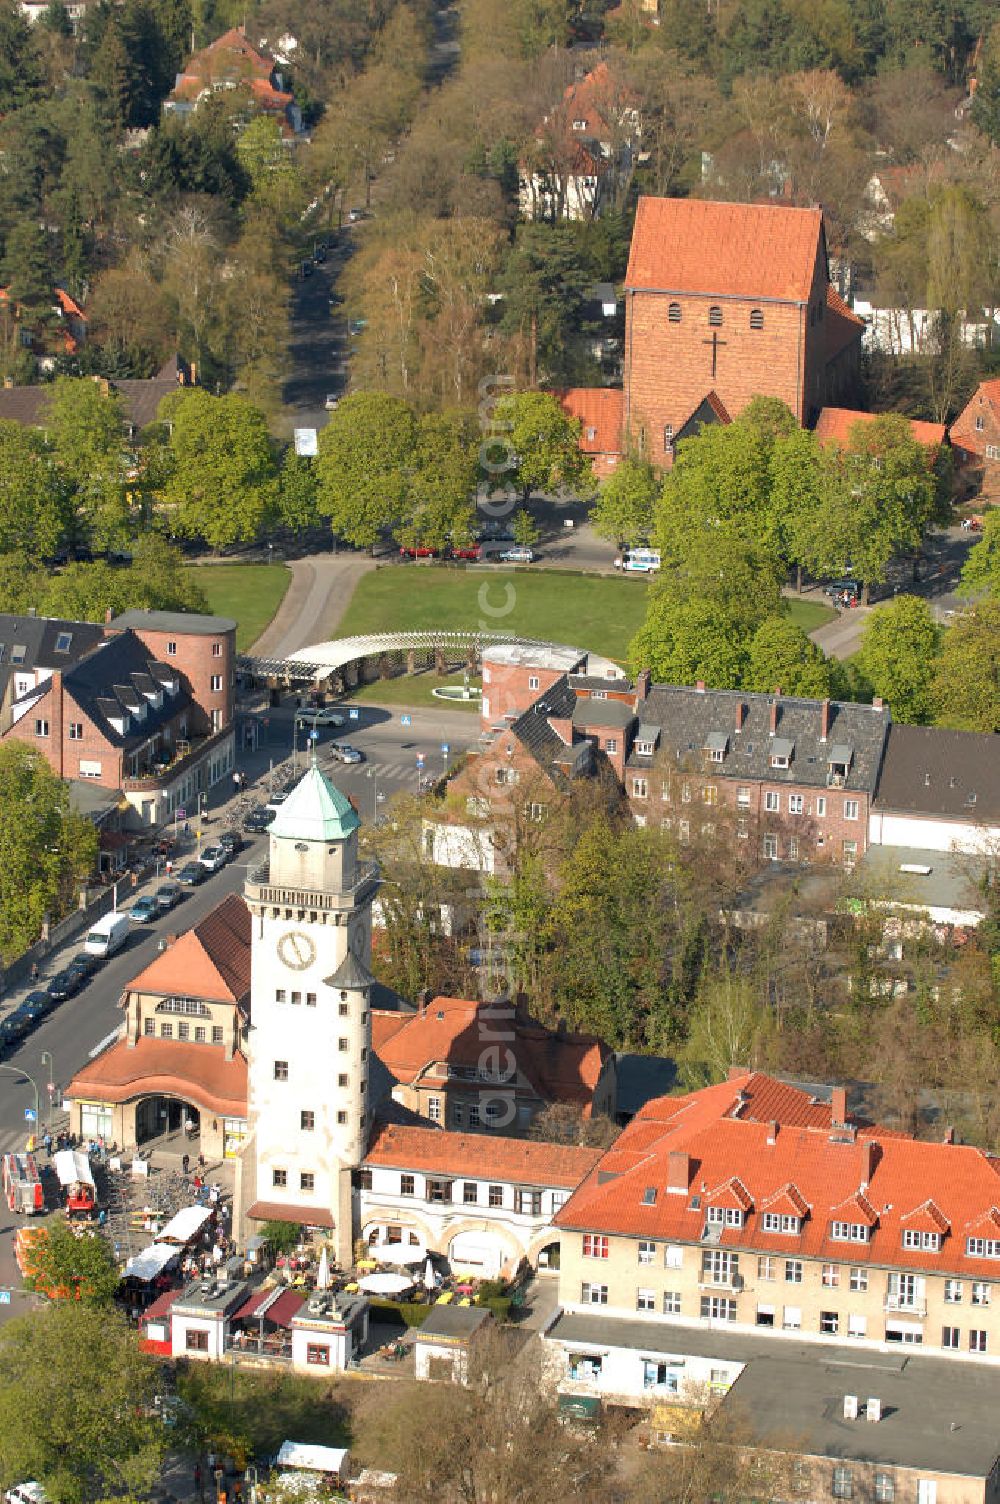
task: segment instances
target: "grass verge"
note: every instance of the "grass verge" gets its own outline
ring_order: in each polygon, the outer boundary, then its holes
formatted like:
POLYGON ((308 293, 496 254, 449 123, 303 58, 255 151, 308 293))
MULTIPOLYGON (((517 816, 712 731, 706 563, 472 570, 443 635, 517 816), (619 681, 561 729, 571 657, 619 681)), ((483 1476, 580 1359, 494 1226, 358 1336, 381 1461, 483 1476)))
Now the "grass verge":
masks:
MULTIPOLYGON (((343 696, 346 700, 395 706, 463 711, 479 716, 480 701, 447 701, 435 698, 431 689, 448 684, 461 685, 464 679, 461 673, 439 677, 431 671, 409 676, 401 676, 369 683, 343 696)), ((478 683, 478 679, 472 679, 470 683, 478 683)))
POLYGON ((493 569, 394 564, 361 576, 337 631, 339 636, 410 630, 502 630, 557 643, 566 642, 615 659, 624 659, 629 643, 644 619, 647 596, 645 580, 575 574, 567 572, 497 567, 493 569))
POLYGON ((836 618, 837 614, 835 609, 817 601, 786 597, 784 599, 788 617, 807 634, 818 629, 836 618))
POLYGON ((238 651, 246 651, 261 634, 273 618, 291 581, 291 573, 284 563, 271 564, 245 564, 191 565, 188 571, 205 595, 211 613, 234 618, 237 623, 236 647, 238 651))

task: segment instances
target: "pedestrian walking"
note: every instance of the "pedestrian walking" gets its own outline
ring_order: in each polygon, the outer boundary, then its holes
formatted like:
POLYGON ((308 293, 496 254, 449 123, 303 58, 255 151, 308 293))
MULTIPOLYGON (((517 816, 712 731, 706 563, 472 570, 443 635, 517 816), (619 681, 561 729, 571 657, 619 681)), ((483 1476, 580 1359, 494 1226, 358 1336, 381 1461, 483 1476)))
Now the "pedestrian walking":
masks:
POLYGON ((33 962, 31 966, 30 975, 31 982, 34 984, 39 980, 40 972, 37 962, 33 962))
POLYGON ((193 1120, 189 1115, 184 1118, 184 1131, 187 1138, 190 1139, 193 1135, 195 1131, 195 1125, 193 1120))
POLYGON ((47 1131, 46 1132, 43 1138, 43 1142, 48 1158, 51 1159, 53 1150, 53 1140, 51 1132, 47 1131))
POLYGON ((194 1487, 200 1497, 202 1494, 203 1483, 202 1472, 200 1462, 196 1462, 193 1475, 194 1487))
POLYGON ((189 1173, 190 1165, 190 1157, 186 1152, 182 1157, 182 1172, 185 1176, 189 1173))

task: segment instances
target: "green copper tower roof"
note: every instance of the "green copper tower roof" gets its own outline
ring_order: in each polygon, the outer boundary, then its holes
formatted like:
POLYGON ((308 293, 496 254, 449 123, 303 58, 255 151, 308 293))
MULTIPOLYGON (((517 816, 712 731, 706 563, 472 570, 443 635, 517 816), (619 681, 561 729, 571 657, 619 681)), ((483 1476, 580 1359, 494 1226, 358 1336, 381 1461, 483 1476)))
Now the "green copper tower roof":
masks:
POLYGON ((281 806, 267 833, 272 837, 319 842, 343 841, 360 827, 359 817, 347 797, 313 764, 281 806))

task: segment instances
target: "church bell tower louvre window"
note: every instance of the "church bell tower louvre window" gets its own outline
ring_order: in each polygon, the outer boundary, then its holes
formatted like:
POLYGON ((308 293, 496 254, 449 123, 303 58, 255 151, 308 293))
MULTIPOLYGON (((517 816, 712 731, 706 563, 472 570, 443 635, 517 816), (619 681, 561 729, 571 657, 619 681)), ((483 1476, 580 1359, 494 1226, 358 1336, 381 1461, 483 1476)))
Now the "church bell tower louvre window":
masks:
POLYGON ((723 323, 723 316, 721 306, 714 305, 709 308, 708 322, 710 327, 721 327, 723 323))
POLYGON ((681 305, 676 302, 671 302, 668 307, 668 322, 673 323, 680 323, 682 318, 682 312, 681 305))
POLYGON ((764 317, 763 310, 754 308, 750 311, 749 322, 751 330, 761 330, 764 326, 764 317))

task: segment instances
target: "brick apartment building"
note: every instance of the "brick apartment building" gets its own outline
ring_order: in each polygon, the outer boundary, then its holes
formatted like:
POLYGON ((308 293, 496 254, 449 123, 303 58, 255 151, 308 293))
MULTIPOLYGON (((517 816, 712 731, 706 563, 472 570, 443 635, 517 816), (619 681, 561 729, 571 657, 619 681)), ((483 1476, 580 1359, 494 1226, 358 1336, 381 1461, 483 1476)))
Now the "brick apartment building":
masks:
POLYGON ((625 285, 626 316, 624 428, 627 440, 658 464, 670 464, 676 439, 699 405, 714 397, 732 419, 758 394, 781 398, 802 424, 809 424, 823 405, 848 397, 857 381, 863 325, 830 285, 822 211, 767 204, 742 204, 644 197, 639 200, 625 285))
POLYGON ((9 668, 0 705, 0 739, 19 740, 41 752, 57 775, 78 786, 84 784, 120 791, 131 810, 127 822, 138 827, 162 824, 230 772, 234 764, 234 621, 192 613, 129 611, 100 628, 88 623, 40 622, 38 618, 0 618, 0 643, 10 642, 9 668))
POLYGON ((950 437, 957 457, 961 463, 982 466, 988 478, 994 481, 1000 474, 1000 378, 981 381, 976 391, 950 428, 950 437))

